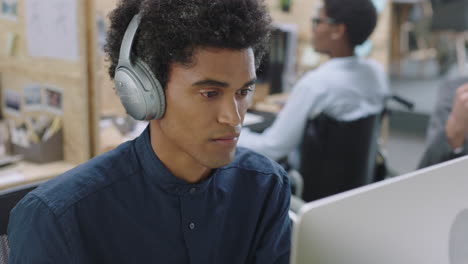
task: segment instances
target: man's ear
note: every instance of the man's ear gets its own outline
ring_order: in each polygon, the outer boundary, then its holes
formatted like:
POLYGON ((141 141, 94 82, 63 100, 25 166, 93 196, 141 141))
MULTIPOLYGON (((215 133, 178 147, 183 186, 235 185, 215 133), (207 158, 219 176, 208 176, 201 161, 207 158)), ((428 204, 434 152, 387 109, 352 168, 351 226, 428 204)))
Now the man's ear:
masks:
POLYGON ((333 40, 337 40, 345 37, 346 29, 346 25, 344 24, 337 24, 333 26, 333 30, 331 35, 331 39, 333 40))

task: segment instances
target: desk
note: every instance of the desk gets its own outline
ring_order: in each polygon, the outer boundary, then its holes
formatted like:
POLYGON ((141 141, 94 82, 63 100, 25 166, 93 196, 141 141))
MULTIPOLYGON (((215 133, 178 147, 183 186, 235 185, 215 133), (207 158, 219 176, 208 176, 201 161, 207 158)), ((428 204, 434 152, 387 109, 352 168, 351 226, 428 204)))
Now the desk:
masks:
POLYGON ((0 169, 0 190, 6 189, 20 185, 42 181, 48 180, 61 174, 75 167, 73 164, 62 161, 45 164, 35 164, 27 162, 20 162, 15 165, 10 166, 0 169))
POLYGON ((275 94, 267 96, 261 101, 257 102, 253 107, 253 108, 248 110, 249 113, 261 116, 264 120, 261 122, 249 125, 244 126, 248 128, 254 132, 260 133, 273 124, 277 114, 281 109, 287 100, 289 93, 282 93, 280 94, 275 94))
POLYGON ((278 113, 282 108, 286 102, 289 96, 289 93, 280 93, 278 94, 274 94, 267 96, 261 101, 256 102, 252 109, 255 110, 265 112, 278 113))
POLYGON ((263 121, 261 122, 244 126, 255 132, 260 133, 264 131, 267 128, 272 125, 276 117, 276 114, 274 113, 262 111, 252 110, 247 111, 252 114, 258 115, 262 117, 263 121))

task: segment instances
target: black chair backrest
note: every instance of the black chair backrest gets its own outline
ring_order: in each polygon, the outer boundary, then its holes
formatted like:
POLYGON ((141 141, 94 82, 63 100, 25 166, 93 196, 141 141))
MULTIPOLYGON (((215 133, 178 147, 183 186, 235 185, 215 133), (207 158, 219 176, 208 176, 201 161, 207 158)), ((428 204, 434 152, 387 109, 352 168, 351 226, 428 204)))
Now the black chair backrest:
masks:
POLYGON ((7 229, 9 220, 10 212, 23 197, 29 192, 36 188, 43 181, 23 185, 0 191, 0 264, 5 264, 9 263, 9 248, 7 234, 7 229))
POLYGON ((374 181, 373 177, 377 152, 378 150, 377 141, 380 128, 380 114, 373 115, 357 120, 349 122, 338 121, 322 113, 320 116, 308 121, 303 136, 303 141, 301 145, 301 159, 300 172, 304 179, 303 199, 308 202, 368 184, 374 181))
POLYGON ((35 189, 39 185, 44 182, 42 181, 33 183, 21 185, 4 190, 0 191, 0 264, 5 264, 9 263, 9 248, 7 234, 7 229, 9 220, 10 212, 23 197, 29 192, 35 189))
POLYGON ((36 188, 41 182, 36 182, 38 183, 27 184, 0 191, 0 235, 4 235, 7 233, 7 229, 9 218, 10 212, 21 199, 29 192, 36 188))

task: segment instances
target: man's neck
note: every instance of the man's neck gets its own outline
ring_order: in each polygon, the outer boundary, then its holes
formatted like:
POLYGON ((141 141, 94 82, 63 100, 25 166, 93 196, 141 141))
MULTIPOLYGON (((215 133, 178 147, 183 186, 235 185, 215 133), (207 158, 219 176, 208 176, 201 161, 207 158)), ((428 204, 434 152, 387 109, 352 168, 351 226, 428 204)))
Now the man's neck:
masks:
POLYGON ((354 55, 354 48, 353 48, 346 44, 343 43, 339 45, 331 52, 330 53, 330 58, 335 58, 350 57, 354 55))
POLYGON ((181 179, 189 183, 197 183, 209 177, 211 173, 212 169, 203 166, 198 163, 190 156, 186 153, 174 147, 174 145, 166 138, 156 122, 150 122, 150 140, 152 148, 155 153, 168 170, 177 178, 181 179))

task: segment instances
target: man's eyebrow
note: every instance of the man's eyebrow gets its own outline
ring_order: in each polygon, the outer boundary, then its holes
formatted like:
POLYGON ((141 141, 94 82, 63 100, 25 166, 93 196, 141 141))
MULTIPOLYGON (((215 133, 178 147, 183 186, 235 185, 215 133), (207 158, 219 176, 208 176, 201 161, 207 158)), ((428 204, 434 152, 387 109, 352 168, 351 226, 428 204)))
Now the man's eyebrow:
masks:
MULTIPOLYGON (((191 85, 194 86, 198 86, 196 87, 205 86, 213 86, 222 88, 226 88, 230 86, 229 85, 228 83, 212 79, 205 79, 196 82, 191 85)), ((242 85, 245 87, 253 85, 257 82, 257 79, 255 78, 242 85)))
POLYGON ((256 84, 257 80, 256 78, 255 78, 251 80, 245 84, 244 85, 243 87, 246 87, 256 84))
POLYGON ((228 87, 229 85, 228 83, 211 79, 205 79, 196 82, 191 85, 194 86, 215 86, 225 88, 223 87, 228 87))

